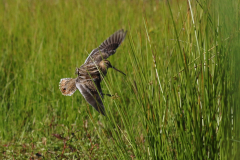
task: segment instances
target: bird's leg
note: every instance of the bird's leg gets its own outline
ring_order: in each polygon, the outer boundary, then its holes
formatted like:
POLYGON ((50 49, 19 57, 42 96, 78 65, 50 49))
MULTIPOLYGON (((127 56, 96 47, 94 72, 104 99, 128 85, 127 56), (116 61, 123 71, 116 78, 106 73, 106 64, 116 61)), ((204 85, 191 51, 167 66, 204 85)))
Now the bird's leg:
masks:
POLYGON ((110 97, 114 96, 115 95, 108 94, 104 94, 104 93, 102 94, 110 97))

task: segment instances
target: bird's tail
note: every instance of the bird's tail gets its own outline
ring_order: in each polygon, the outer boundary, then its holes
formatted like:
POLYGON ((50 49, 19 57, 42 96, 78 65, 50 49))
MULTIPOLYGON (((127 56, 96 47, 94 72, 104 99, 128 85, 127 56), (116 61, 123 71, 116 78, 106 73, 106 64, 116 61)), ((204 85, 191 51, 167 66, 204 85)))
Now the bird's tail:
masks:
POLYGON ((59 88, 63 95, 67 96, 71 96, 77 89, 76 84, 76 77, 75 79, 71 78, 65 78, 61 79, 59 84, 59 88))

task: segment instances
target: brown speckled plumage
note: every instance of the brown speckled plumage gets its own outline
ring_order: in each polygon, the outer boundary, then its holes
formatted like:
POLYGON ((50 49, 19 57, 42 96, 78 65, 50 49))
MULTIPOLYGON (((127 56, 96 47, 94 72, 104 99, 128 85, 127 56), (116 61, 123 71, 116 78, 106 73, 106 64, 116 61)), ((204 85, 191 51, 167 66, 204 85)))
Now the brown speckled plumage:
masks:
POLYGON ((108 68, 112 68, 120 72, 125 75, 125 74, 112 66, 110 62, 106 60, 107 58, 115 53, 117 48, 118 48, 124 39, 126 35, 126 33, 123 29, 116 32, 107 39, 97 48, 92 51, 84 63, 81 67, 76 69, 76 73, 78 76, 76 79, 68 78, 61 79, 59 87, 63 95, 71 96, 74 92, 78 89, 90 105, 91 105, 99 112, 104 115, 105 115, 105 111, 104 106, 102 101, 103 97, 102 88, 101 90, 100 81, 101 83, 103 77, 106 76, 108 68))

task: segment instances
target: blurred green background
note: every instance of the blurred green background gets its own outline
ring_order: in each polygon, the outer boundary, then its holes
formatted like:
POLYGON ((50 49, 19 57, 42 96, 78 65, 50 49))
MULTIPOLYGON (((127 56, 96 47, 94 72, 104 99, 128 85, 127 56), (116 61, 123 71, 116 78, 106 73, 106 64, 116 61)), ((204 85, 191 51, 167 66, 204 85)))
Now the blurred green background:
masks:
POLYGON ((240 155, 239 149, 240 145, 239 123, 239 46, 239 0, 235 1, 219 0, 196 1, 186 0, 167 1, 159 0, 108 0, 104 1, 100 0, 81 1, 75 0, 33 0, 29 1, 11 0, 1 0, 0 5, 0 87, 2 91, 0 95, 0 159, 134 159, 237 159, 240 155), (114 55, 108 58, 112 65, 126 73, 126 77, 110 69, 102 84, 103 92, 115 95, 104 99, 107 115, 103 117, 90 106, 78 91, 72 97, 64 97, 58 89, 60 78, 75 78, 75 68, 82 65, 90 52, 116 31, 123 28, 128 31, 127 37, 114 55))

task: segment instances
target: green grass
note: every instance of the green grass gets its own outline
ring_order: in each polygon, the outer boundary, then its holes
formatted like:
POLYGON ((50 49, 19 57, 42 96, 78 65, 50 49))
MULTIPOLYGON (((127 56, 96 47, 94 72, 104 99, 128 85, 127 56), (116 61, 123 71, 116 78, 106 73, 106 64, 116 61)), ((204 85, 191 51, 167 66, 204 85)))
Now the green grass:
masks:
POLYGON ((228 2, 223 0, 219 1, 124 1, 120 0, 94 1, 66 1, 62 0, 24 1, 1 1, 0 8, 0 85, 2 91, 0 95, 0 159, 31 159, 35 158, 50 159, 235 159, 240 156, 240 131, 238 126, 239 100, 239 42, 239 1, 228 2), (90 52, 109 36, 121 28, 129 31, 127 37, 115 54, 108 59, 112 65, 126 73, 126 77, 110 68, 102 84, 103 92, 116 95, 110 98, 106 96, 104 100, 107 116, 103 117, 90 106, 78 91, 72 97, 64 97, 58 89, 60 78, 75 78, 75 68, 81 66, 90 52), (45 157, 37 157, 37 153, 45 157))

